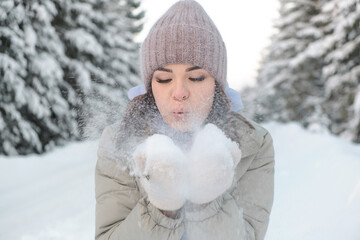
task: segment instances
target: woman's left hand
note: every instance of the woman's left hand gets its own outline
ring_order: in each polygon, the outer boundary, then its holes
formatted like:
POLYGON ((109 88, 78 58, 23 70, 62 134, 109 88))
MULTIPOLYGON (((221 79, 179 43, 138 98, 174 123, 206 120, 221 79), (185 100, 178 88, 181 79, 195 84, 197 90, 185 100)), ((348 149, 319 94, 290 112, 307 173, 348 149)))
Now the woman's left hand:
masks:
POLYGON ((193 145, 190 154, 190 161, 188 166, 189 176, 189 195, 188 200, 194 203, 201 204, 210 202, 223 193, 231 186, 234 174, 234 170, 241 158, 241 151, 236 143, 227 138, 223 132, 223 131, 213 124, 207 124, 203 129, 199 131, 195 137, 193 145))

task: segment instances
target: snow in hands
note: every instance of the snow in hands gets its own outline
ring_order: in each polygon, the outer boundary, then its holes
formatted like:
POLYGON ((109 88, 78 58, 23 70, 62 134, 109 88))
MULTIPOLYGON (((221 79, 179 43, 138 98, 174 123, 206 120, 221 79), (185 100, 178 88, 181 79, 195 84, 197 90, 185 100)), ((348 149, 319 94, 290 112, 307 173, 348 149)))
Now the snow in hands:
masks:
POLYGON ((155 206, 160 209, 167 210, 172 210, 179 209, 184 204, 185 200, 184 195, 179 188, 185 180, 184 171, 183 171, 186 158, 182 152, 173 142, 169 137, 159 134, 155 134, 147 139, 144 143, 138 146, 134 154, 134 158, 136 165, 136 171, 141 178, 141 183, 148 195, 149 201, 155 206))
POLYGON ((236 143, 227 138, 223 132, 213 124, 207 124, 204 128, 198 131, 195 136, 193 144, 189 152, 183 152, 169 137, 159 134, 152 135, 136 148, 133 156, 136 166, 135 174, 140 177, 141 183, 148 195, 149 201, 158 208, 164 210, 177 210, 188 200, 194 203, 200 204, 210 202, 227 190, 231 186, 234 174, 234 170, 241 158, 241 151, 236 143))
POLYGON ((190 161, 188 166, 189 178, 188 178, 191 184, 191 190, 188 198, 191 202, 199 204, 208 202, 219 196, 231 186, 234 174, 234 170, 241 158, 241 151, 236 143, 227 138, 221 130, 213 124, 207 124, 203 129, 199 131, 195 138, 190 154, 190 161))

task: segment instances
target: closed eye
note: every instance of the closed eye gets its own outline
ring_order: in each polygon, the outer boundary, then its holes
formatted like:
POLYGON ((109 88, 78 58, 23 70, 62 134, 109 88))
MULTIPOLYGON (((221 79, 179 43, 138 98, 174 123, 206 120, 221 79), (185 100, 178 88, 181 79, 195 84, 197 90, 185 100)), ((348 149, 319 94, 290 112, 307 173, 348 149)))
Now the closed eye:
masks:
POLYGON ((173 79, 163 79, 165 80, 157 78, 156 77, 156 81, 159 83, 167 83, 171 81, 173 79))
POLYGON ((206 78, 204 77, 200 77, 198 78, 188 78, 192 81, 196 81, 194 82, 198 81, 202 81, 206 78))

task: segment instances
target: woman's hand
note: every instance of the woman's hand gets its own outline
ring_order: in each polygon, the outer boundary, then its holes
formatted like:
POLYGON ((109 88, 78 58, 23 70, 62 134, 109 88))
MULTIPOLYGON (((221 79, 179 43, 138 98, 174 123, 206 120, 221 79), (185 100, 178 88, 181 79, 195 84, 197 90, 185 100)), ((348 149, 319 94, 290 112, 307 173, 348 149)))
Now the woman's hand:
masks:
MULTIPOLYGON (((227 138, 219 128, 212 124, 207 124, 203 129, 198 132, 194 139, 194 142, 188 158, 185 155, 174 143, 170 138, 164 135, 156 134, 150 137, 142 144, 138 146, 134 154, 134 158, 136 165, 137 173, 140 178, 141 183, 148 195, 149 201, 156 207, 164 211, 173 211, 181 208, 187 199, 194 204, 202 204, 210 202, 227 190, 231 186, 234 174, 234 170, 241 158, 241 152, 236 143, 227 138)), ((201 205, 197 206, 193 205, 192 209, 200 209, 201 205)), ((173 212, 165 212, 165 215, 173 216, 173 212)))
MULTIPOLYGON (((181 149, 176 146, 170 138, 164 135, 156 134, 151 136, 142 144, 138 146, 134 153, 134 158, 136 166, 136 173, 140 178, 141 183, 148 195, 149 201, 156 207, 164 211, 170 211, 180 209, 185 202, 185 196, 184 192, 186 180, 184 166, 186 159, 181 149)), ((170 212, 165 213, 172 216, 170 212)))
POLYGON ((234 170, 241 158, 241 151, 236 143, 227 138, 221 130, 213 124, 207 124, 203 129, 199 131, 195 137, 193 145, 190 154, 190 160, 188 169, 189 173, 190 191, 188 199, 190 201, 198 204, 207 203, 213 200, 227 190, 232 184, 234 174, 234 170))

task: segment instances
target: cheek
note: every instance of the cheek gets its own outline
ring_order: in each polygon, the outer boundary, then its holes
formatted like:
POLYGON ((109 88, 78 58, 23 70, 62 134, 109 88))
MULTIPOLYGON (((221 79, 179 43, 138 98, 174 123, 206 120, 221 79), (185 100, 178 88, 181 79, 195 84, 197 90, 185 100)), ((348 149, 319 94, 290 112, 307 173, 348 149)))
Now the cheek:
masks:
POLYGON ((215 85, 213 86, 210 85, 210 86, 207 85, 197 91, 196 104, 200 111, 205 114, 209 113, 210 110, 212 106, 213 102, 215 89, 215 85))
POLYGON ((163 91, 162 92, 159 88, 153 87, 152 90, 155 101, 155 103, 161 114, 166 110, 168 101, 166 98, 166 96, 163 91))

